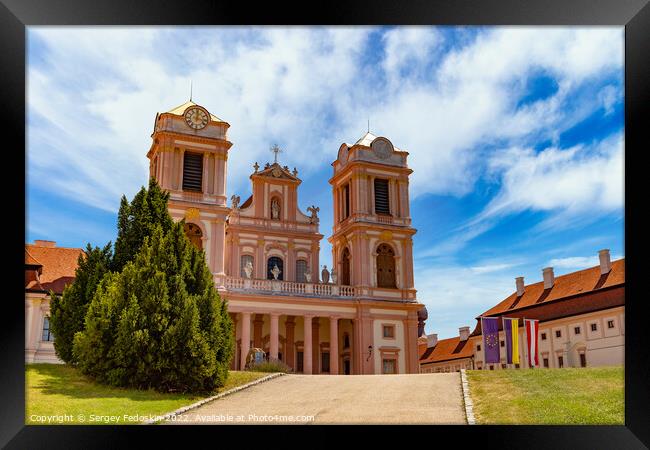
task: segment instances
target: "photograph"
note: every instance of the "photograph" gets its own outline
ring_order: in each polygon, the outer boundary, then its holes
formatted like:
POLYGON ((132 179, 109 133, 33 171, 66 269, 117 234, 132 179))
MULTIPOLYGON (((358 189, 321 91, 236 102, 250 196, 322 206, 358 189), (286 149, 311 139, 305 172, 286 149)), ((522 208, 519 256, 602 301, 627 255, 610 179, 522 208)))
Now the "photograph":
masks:
POLYGON ((625 425, 625 314, 624 115, 625 27, 615 26, 30 26, 26 28, 25 291, 25 421, 26 425, 243 424, 625 425))

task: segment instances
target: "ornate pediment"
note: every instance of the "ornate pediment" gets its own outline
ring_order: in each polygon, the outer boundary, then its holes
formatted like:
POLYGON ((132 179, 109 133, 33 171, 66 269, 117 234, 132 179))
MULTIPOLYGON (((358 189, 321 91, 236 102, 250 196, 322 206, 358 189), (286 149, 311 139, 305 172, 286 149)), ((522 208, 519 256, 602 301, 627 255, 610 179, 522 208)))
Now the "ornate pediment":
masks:
POLYGON ((294 168, 293 172, 289 170, 289 166, 281 166, 280 164, 276 163, 271 164, 267 163, 265 167, 261 170, 254 173, 253 175, 258 176, 295 181, 302 181, 296 176, 298 171, 294 168))

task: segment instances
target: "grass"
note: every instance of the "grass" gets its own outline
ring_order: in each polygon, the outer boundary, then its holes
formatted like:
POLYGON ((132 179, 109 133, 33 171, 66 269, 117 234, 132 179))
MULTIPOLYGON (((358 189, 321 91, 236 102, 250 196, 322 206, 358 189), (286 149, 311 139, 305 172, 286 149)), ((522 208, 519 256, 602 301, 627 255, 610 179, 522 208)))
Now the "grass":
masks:
POLYGON ((624 367, 604 367, 602 368, 575 368, 528 370, 467 371, 470 391, 474 406, 474 414, 478 424, 606 424, 624 425, 624 367))
POLYGON ((208 395, 162 393, 151 390, 142 390, 115 388, 95 383, 71 366, 54 364, 28 364, 26 368, 26 424, 135 424, 154 416, 164 414, 193 403, 206 397, 258 379, 269 374, 258 372, 230 371, 225 386, 208 395), (108 420, 111 415, 113 420, 108 420))

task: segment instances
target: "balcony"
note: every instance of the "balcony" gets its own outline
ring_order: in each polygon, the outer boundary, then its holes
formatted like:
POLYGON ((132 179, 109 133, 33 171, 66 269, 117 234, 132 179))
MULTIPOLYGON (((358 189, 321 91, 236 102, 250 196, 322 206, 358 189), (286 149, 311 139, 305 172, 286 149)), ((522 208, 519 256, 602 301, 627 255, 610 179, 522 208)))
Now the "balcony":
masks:
POLYGON ((215 275, 215 282, 218 286, 222 286, 229 292, 271 295, 282 295, 327 298, 366 298, 389 301, 410 302, 416 301, 415 290, 411 289, 406 290, 371 287, 359 287, 343 285, 316 283, 303 283, 288 281, 260 279, 251 279, 227 276, 222 278, 215 275))
POLYGON ((355 288, 350 286, 341 286, 332 284, 314 283, 305 283, 277 280, 255 279, 250 279, 235 277, 226 277, 224 285, 226 290, 233 291, 286 294, 291 295, 298 295, 322 297, 355 297, 355 288))

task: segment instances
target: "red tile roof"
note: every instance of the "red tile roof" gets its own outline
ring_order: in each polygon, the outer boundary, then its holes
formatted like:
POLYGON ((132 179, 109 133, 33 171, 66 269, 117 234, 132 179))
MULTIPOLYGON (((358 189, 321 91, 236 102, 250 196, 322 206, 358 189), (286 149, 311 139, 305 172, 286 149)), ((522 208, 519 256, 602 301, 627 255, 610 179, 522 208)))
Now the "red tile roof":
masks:
POLYGON ((31 244, 25 244, 25 266, 41 265, 42 267, 38 282, 37 280, 32 281, 26 286, 26 290, 32 292, 48 292, 51 290, 58 294, 62 293, 65 286, 74 280, 78 257, 84 251, 79 248, 47 247, 31 244))
POLYGON ((32 266, 42 266, 42 264, 33 257, 30 253, 26 246, 25 251, 25 265, 32 266))
POLYGON ((473 353, 471 344, 469 346, 469 340, 461 341, 459 336, 447 339, 439 340, 435 346, 427 348, 425 352, 421 355, 419 360, 420 364, 424 364, 466 358, 471 357, 473 353))
MULTIPOLYGON (((604 275, 600 275, 600 266, 597 266, 556 277, 553 286, 549 289, 544 289, 544 281, 525 286, 524 294, 520 297, 514 292, 495 306, 484 312, 481 316, 498 316, 535 318, 544 321, 624 305, 625 265, 625 258, 613 261, 610 272, 604 275)), ((480 335, 480 315, 477 326, 471 335, 480 335)))

